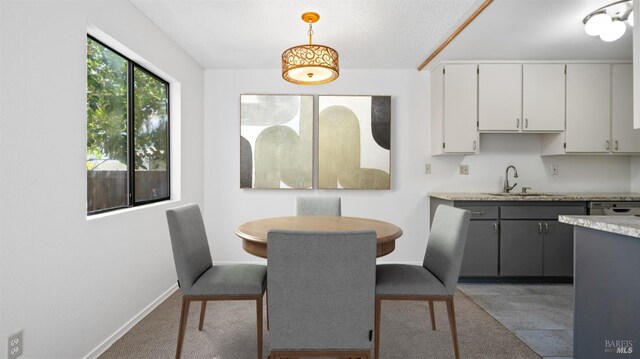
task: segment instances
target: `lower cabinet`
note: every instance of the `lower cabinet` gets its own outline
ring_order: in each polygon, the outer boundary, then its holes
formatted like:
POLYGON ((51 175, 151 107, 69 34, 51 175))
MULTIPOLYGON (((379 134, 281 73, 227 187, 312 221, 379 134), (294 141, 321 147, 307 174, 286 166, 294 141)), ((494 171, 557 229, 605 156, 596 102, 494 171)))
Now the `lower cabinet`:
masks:
POLYGON ((526 220, 507 220, 501 222, 500 261, 500 276, 543 276, 543 258, 542 223, 538 221, 526 220))
POLYGON ((561 223, 557 221, 545 221, 544 235, 543 240, 543 276, 573 276, 573 260, 574 256, 573 241, 573 226, 561 223))
POLYGON ((439 203, 465 209, 472 213, 460 273, 461 278, 510 278, 527 277, 534 278, 569 277, 573 276, 573 227, 556 221, 559 215, 586 215, 586 202, 502 201, 448 201, 431 197, 431 210, 432 216, 439 203))
POLYGON ((539 203, 505 204, 500 206, 500 223, 501 227, 500 240, 500 276, 511 277, 525 276, 530 277, 568 277, 573 275, 573 237, 572 226, 559 223, 556 218, 561 215, 586 215, 586 203, 567 203, 557 204, 550 202, 537 202, 539 203))
POLYGON ((500 276, 531 276, 564 277, 573 275, 573 237, 572 226, 560 223, 555 220, 503 220, 502 225, 500 248, 500 276))
POLYGON ((466 242, 460 276, 489 276, 494 277, 498 275, 498 243, 499 237, 498 224, 498 220, 474 220, 470 222, 468 232, 469 234, 466 242))

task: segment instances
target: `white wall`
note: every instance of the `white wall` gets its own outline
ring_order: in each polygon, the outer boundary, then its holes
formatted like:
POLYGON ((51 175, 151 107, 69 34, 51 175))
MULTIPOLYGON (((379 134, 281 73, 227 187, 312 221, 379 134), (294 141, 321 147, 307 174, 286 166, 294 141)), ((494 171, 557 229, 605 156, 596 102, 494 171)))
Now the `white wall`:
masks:
POLYGON ((505 170, 508 165, 515 165, 520 177, 514 180, 510 171, 509 184, 519 183, 514 191, 520 192, 522 186, 531 187, 533 192, 628 192, 630 188, 630 156, 610 156, 606 155, 596 156, 579 155, 559 156, 540 156, 540 134, 480 134, 480 155, 468 156, 432 156, 432 175, 427 176, 429 192, 447 191, 456 192, 502 192, 505 170), (469 164, 469 175, 459 175, 459 164, 469 164), (551 174, 551 167, 555 163, 559 169, 557 177, 551 174))
POLYGON ((520 177, 516 180, 521 185, 532 187, 534 191, 608 192, 617 191, 625 192, 630 190, 630 159, 626 156, 572 156, 540 157, 540 135, 481 135, 481 154, 476 156, 430 156, 430 144, 429 75, 415 70, 342 70, 339 80, 320 86, 295 86, 282 81, 279 70, 205 70, 205 202, 207 207, 206 220, 208 232, 216 234, 211 241, 215 261, 259 261, 243 251, 240 240, 234 235, 235 228, 243 222, 258 218, 292 214, 295 195, 341 195, 344 215, 370 217, 392 222, 403 228, 404 234, 398 241, 396 251, 380 260, 385 261, 418 262, 422 260, 429 226, 428 193, 438 191, 501 191, 505 167, 511 164, 517 165, 520 177), (239 188, 239 94, 360 94, 392 96, 392 191, 283 190, 255 190, 239 188), (460 163, 470 165, 470 176, 457 175, 460 163), (550 176, 550 164, 559 164, 559 176, 550 176), (432 174, 425 175, 424 163, 432 163, 432 174))
POLYGON ((86 216, 86 34, 89 25, 99 28, 180 83, 182 102, 174 108, 180 116, 172 116, 174 148, 179 156, 173 158, 172 169, 179 177, 182 189, 179 194, 184 202, 203 202, 203 70, 128 1, 2 1, 0 5, 0 244, 0 359, 6 356, 6 336, 24 328, 24 358, 78 358, 87 355, 139 313, 174 286, 176 277, 164 211, 181 201, 149 206, 88 220, 86 216))
POLYGON ((205 203, 207 208, 205 219, 210 236, 214 261, 259 261, 259 259, 243 252, 240 241, 234 234, 236 227, 243 222, 262 217, 289 215, 293 214, 294 198, 300 195, 342 195, 342 211, 344 215, 370 217, 390 221, 402 227, 405 233, 395 252, 385 258, 391 260, 416 260, 421 255, 410 252, 423 243, 428 231, 426 189, 422 166, 426 158, 426 143, 427 123, 423 115, 428 112, 428 96, 427 75, 413 70, 342 70, 338 81, 320 86, 302 86, 290 84, 281 79, 280 70, 206 70, 205 76, 205 203), (339 94, 392 95, 392 151, 391 172, 392 191, 284 190, 255 190, 239 188, 239 94, 339 94))

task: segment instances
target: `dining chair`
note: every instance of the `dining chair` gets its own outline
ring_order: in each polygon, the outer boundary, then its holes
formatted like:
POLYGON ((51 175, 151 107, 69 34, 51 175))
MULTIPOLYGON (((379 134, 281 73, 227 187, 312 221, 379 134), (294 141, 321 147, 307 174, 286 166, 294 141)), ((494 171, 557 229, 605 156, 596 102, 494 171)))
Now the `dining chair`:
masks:
POLYGON ((374 320, 376 242, 376 233, 371 231, 324 232, 273 230, 268 233, 268 283, 267 300, 270 319, 270 333, 271 359, 293 358, 312 356, 333 357, 370 358, 371 343, 374 320))
POLYGON ((460 358, 458 343, 454 305, 454 296, 461 266, 470 217, 469 211, 440 204, 436 209, 422 266, 398 264, 383 264, 376 267, 375 338, 374 348, 375 358, 379 359, 381 308, 382 300, 427 301, 429 305, 432 329, 435 330, 435 325, 433 301, 445 301, 453 342, 454 355, 456 359, 460 358))
POLYGON ((296 197, 295 206, 295 212, 297 216, 341 216, 341 197, 296 197))
POLYGON ((262 359, 262 300, 266 285, 266 267, 262 265, 243 264, 229 265, 213 265, 203 220, 199 207, 195 204, 189 204, 166 211, 172 247, 178 280, 178 285, 183 295, 176 354, 176 358, 180 358, 181 354, 190 305, 193 300, 201 302, 199 327, 200 332, 203 328, 207 301, 244 300, 255 300, 257 315, 257 359, 262 359))

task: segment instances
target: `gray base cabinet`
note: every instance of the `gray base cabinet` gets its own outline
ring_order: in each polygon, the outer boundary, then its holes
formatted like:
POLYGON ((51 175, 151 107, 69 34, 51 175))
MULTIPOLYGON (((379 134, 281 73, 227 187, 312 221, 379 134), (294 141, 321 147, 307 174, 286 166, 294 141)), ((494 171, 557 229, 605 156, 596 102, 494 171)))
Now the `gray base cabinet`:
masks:
POLYGON ((500 275, 505 276, 543 276, 543 254, 542 225, 539 221, 523 220, 510 220, 501 222, 500 261, 500 275))
POLYGON ((520 201, 450 201, 431 197, 431 216, 438 205, 443 204, 466 209, 472 213, 460 274, 461 278, 538 278, 569 277, 573 276, 573 240, 572 227, 557 221, 559 215, 586 215, 586 202, 520 201))
POLYGON ((574 255, 573 242, 573 235, 572 226, 554 221, 546 221, 547 226, 545 229, 545 234, 543 240, 543 276, 573 276, 573 259, 574 255))
POLYGON ((468 233, 460 275, 463 276, 498 276, 498 224, 497 220, 478 220, 470 222, 468 233))

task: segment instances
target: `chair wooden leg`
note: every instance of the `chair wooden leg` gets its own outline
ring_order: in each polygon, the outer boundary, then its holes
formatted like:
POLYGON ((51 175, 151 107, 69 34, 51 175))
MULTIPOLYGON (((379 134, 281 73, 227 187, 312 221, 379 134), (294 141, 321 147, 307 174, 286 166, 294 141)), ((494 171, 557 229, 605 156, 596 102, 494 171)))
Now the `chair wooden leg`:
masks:
POLYGON ((434 311, 433 301, 431 300, 428 301, 429 306, 430 316, 431 320, 432 330, 436 330, 435 316, 434 311))
POLYGON ((446 301, 447 309, 449 320, 453 341, 454 350, 455 358, 458 359, 460 358, 458 343, 456 323, 454 305, 453 297, 444 300, 446 301))
POLYGON ((178 337, 176 353, 176 359, 180 359, 184 336, 187 322, 188 318, 190 304, 190 300, 184 297, 182 299, 182 307, 180 320, 178 337))
POLYGON ((204 320, 206 309, 207 302, 203 300, 202 302, 201 300, 201 307, 199 325, 199 330, 202 331, 203 329, 204 320))
POLYGON ((381 322, 381 303, 382 299, 376 296, 375 303, 375 308, 374 331, 374 353, 375 359, 379 359, 380 332, 381 322))
POLYGON ((257 321, 257 355, 258 359, 262 359, 263 335, 263 307, 262 294, 256 298, 257 321))

